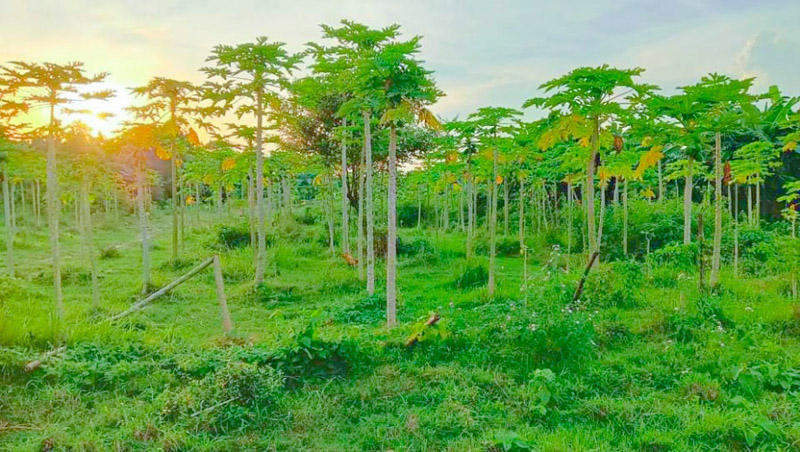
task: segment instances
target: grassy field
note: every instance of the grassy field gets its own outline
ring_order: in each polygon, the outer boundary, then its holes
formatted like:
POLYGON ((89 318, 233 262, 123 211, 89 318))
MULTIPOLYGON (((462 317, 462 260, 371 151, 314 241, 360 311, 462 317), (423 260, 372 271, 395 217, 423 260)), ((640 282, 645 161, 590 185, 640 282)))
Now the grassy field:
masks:
POLYGON ((220 226, 209 219, 189 228, 179 262, 169 263, 169 212, 155 209, 151 220, 155 234, 153 283, 161 287, 213 253, 220 253, 234 333, 223 335, 210 268, 145 309, 113 325, 103 320, 139 299, 140 254, 134 217, 100 222, 95 235, 101 258, 101 311, 92 311, 90 282, 76 233, 67 226, 63 235, 67 350, 31 374, 23 371, 24 364, 52 347, 53 331, 47 236, 33 228, 21 228, 16 240, 19 279, 0 278, 0 450, 105 450, 226 451, 254 450, 577 451, 800 450, 800 307, 789 299, 787 282, 777 276, 734 276, 725 267, 720 291, 710 294, 699 291, 696 270, 671 261, 654 265, 655 260, 604 262, 594 269, 579 303, 570 301, 584 261, 576 256, 567 274, 561 249, 536 244, 528 263, 529 284, 523 285, 521 256, 511 246, 499 259, 497 295, 489 300, 485 288, 485 248, 470 265, 464 259, 464 236, 402 228, 399 271, 399 327, 385 329, 380 264, 377 295, 368 298, 356 270, 328 253, 322 220, 292 223, 271 230, 267 284, 255 288, 252 282, 252 252, 249 246, 227 248, 219 239, 220 226), (435 311, 442 319, 435 327, 423 329, 423 322, 435 311), (405 347, 407 337, 423 330, 418 345, 405 347))

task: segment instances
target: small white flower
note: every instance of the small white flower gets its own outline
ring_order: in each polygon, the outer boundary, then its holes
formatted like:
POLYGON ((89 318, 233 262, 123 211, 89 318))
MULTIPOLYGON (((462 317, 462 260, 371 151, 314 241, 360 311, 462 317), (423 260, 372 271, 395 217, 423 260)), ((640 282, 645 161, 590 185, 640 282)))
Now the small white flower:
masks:
POLYGON ((752 312, 753 310, 753 308, 749 306, 747 306, 746 308, 745 306, 745 311, 752 312))

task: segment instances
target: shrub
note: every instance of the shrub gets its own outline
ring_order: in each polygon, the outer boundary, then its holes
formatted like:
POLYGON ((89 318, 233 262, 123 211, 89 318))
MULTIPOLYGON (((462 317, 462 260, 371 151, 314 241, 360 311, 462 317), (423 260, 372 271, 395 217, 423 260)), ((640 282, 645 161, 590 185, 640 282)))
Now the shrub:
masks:
POLYGON ((258 302, 265 304, 271 305, 294 302, 300 298, 295 292, 295 287, 291 286, 285 286, 269 285, 266 283, 261 283, 254 288, 255 298, 258 302))
POLYGON ((680 270, 689 271, 694 269, 698 261, 699 255, 699 249, 696 243, 692 243, 688 245, 678 244, 669 245, 652 253, 651 256, 652 261, 657 265, 671 266, 680 270))
POLYGON ((337 321, 348 323, 353 323, 374 324, 385 319, 385 309, 386 303, 385 296, 381 294, 376 293, 360 300, 354 305, 340 309, 334 316, 337 321))
POLYGON ((119 247, 114 245, 110 245, 102 249, 99 256, 101 260, 114 259, 120 257, 119 247))
POLYGON ((587 278, 583 299, 592 305, 626 307, 632 307, 637 304, 644 280, 644 276, 641 264, 634 261, 626 261, 622 262, 616 262, 605 266, 601 266, 587 278))
POLYGON ((249 227, 221 226, 218 231, 217 236, 217 243, 222 246, 229 249, 239 248, 249 246, 251 240, 249 227))
POLYGON ((315 338, 314 324, 312 323, 302 332, 295 337, 294 344, 280 350, 271 358, 270 363, 275 367, 281 369, 288 378, 288 385, 298 384, 300 379, 311 378, 328 378, 344 376, 348 374, 351 361, 355 353, 355 346, 348 342, 327 342, 315 338))
POLYGON ((467 266, 463 272, 453 283, 456 288, 460 290, 470 290, 484 286, 488 283, 488 271, 481 265, 475 265, 473 266, 467 266))
POLYGON ((183 419, 193 424, 195 428, 200 428, 214 432, 223 432, 237 427, 241 428, 252 424, 256 417, 274 402, 285 382, 281 372, 270 367, 238 362, 233 362, 202 379, 194 380, 178 391, 167 390, 161 395, 162 403, 161 414, 164 419, 174 421, 183 419))

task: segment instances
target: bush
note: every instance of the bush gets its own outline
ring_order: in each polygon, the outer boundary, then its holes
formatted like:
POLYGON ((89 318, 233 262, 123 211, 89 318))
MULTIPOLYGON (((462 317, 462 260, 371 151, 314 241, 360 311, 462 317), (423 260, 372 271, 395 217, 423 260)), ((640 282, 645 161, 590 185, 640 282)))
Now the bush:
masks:
POLYGON ((474 266, 468 266, 458 278, 453 283, 456 288, 460 290, 470 290, 484 286, 488 283, 488 271, 481 265, 476 265, 474 266))
POLYGON ((232 249, 249 246, 251 240, 249 227, 221 226, 218 231, 217 236, 217 243, 225 248, 232 249))
POLYGON ((360 300, 354 305, 340 309, 335 315, 335 319, 340 322, 351 323, 374 324, 385 319, 385 314, 386 300, 384 295, 376 293, 360 300))
POLYGON ((674 268, 686 271, 693 270, 696 266, 699 256, 699 247, 694 242, 688 245, 678 244, 669 245, 652 253, 650 257, 655 264, 661 266, 671 266, 674 268))
POLYGON ((254 288, 255 298, 258 302, 269 305, 273 305, 298 301, 300 297, 295 292, 295 287, 291 286, 283 286, 269 285, 266 283, 261 283, 254 288))
POLYGON ((120 252, 118 247, 114 245, 110 245, 102 249, 99 256, 101 260, 114 259, 120 257, 120 252))
POLYGON ((182 419, 194 424, 195 428, 200 428, 214 432, 222 432, 235 428, 241 428, 251 425, 257 416, 263 413, 266 408, 272 405, 284 385, 285 380, 281 372, 270 367, 238 362, 233 362, 202 379, 194 380, 176 392, 169 390, 162 393, 162 405, 161 414, 164 419, 174 421, 182 419))
POLYGON ((644 282, 644 276, 641 264, 635 261, 624 261, 598 267, 587 279, 583 297, 585 301, 593 305, 605 306, 632 307, 636 305, 644 282))
POLYGON ((312 322, 305 330, 295 337, 295 343, 291 346, 281 349, 269 361, 275 367, 281 369, 288 378, 288 384, 292 385, 299 384, 300 380, 308 378, 323 378, 342 377, 348 374, 350 367, 350 362, 356 353, 354 344, 347 342, 327 342, 315 338, 314 324, 312 322))

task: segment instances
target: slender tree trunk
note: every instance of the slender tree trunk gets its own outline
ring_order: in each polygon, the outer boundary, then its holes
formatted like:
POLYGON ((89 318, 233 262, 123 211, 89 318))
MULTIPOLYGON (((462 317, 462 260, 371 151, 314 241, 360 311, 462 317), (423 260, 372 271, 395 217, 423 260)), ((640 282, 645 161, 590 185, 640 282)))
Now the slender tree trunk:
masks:
POLYGON ((145 200, 146 196, 145 189, 146 170, 145 163, 142 162, 137 172, 137 180, 138 184, 137 191, 137 205, 139 214, 142 254, 142 295, 148 292, 150 284, 150 251, 146 204, 145 200))
POLYGON ((467 222, 466 255, 467 260, 471 259, 472 255, 472 244, 474 232, 475 214, 475 206, 473 193, 475 189, 473 179, 468 179, 466 183, 468 201, 467 202, 467 222))
POLYGON ((508 181, 504 180, 503 183, 503 188, 504 204, 503 208, 504 222, 504 236, 508 236, 509 222, 509 186, 508 181))
POLYGON ((397 133, 395 124, 390 125, 389 149, 388 164, 389 178, 388 182, 387 231, 387 251, 386 274, 387 278, 386 287, 387 311, 387 326, 391 327, 395 326, 397 322, 396 315, 397 288, 396 287, 396 252, 397 220, 396 216, 397 178, 396 157, 397 133))
POLYGON ((567 190, 568 221, 569 222, 568 227, 567 252, 567 259, 566 270, 568 274, 570 272, 571 260, 571 250, 573 230, 573 195, 572 183, 568 181, 567 190))
POLYGON ((748 220, 748 224, 751 225, 753 224, 753 217, 752 194, 752 185, 748 183, 746 194, 747 198, 748 220))
MULTIPOLYGON (((11 223, 10 193, 9 184, 9 175, 4 171, 2 171, 2 187, 3 193, 4 215, 6 234, 6 269, 10 278, 15 278, 14 261, 14 251, 13 247, 14 237, 14 229, 11 223)), ((5 170, 5 168, 0 168, 1 169, 5 170)))
POLYGON ((721 150, 721 135, 718 131, 715 135, 715 211, 714 235, 712 261, 709 284, 711 288, 717 287, 719 280, 719 276, 721 260, 722 221, 722 173, 721 150))
POLYGON ((591 149, 592 149, 587 167, 586 188, 586 193, 584 197, 586 206, 587 222, 587 232, 589 243, 589 251, 588 255, 590 256, 595 252, 599 251, 598 238, 595 234, 595 195, 594 180, 596 159, 599 151, 599 123, 596 118, 594 121, 593 130, 591 137, 591 149))
POLYGON ((734 191, 735 200, 734 223, 734 277, 738 279, 739 259, 739 210, 738 206, 739 200, 739 188, 737 184, 734 191))
POLYGON ((624 186, 623 191, 622 197, 623 196, 623 246, 624 255, 627 256, 628 254, 628 180, 626 177, 623 182, 624 186))
MULTIPOLYGON (((348 208, 347 183, 347 150, 346 137, 343 136, 341 146, 341 173, 342 205, 342 224, 341 228, 342 234, 342 253, 350 253, 349 244, 349 229, 348 208)), ((347 119, 344 117, 343 125, 346 130, 347 124, 347 119)))
POLYGON ((281 179, 284 212, 283 217, 284 221, 289 222, 292 218, 293 214, 292 209, 292 190, 290 182, 290 177, 288 174, 284 174, 281 179))
POLYGON ((686 172, 684 191, 684 245, 687 245, 691 243, 692 204, 693 178, 693 168, 694 160, 692 157, 688 157, 686 172))
POLYGON ((41 194, 40 183, 39 179, 35 179, 35 223, 37 229, 41 228, 41 194))
MULTIPOLYGON (((753 215, 754 227, 759 228, 760 226, 761 201, 761 183, 756 181, 755 188, 755 207, 753 215)), ((757 180, 760 180, 760 173, 757 177, 757 180)))
MULTIPOLYGON (((334 190, 332 174, 327 175, 328 189, 327 203, 325 210, 328 223, 329 239, 329 251, 331 255, 335 255, 335 218, 334 220, 335 213, 334 190)), ((285 183, 284 188, 285 190, 285 183)))
POLYGON ((459 226, 461 233, 465 233, 465 228, 464 205, 464 189, 462 184, 462 188, 459 191, 459 226))
POLYGON ((372 180, 373 172, 372 154, 371 133, 371 114, 365 110, 362 114, 364 126, 365 164, 366 178, 365 182, 366 188, 366 204, 367 256, 367 291, 369 295, 374 294, 375 288, 375 262, 374 245, 373 190, 372 180))
POLYGON ((488 287, 488 293, 489 297, 494 297, 496 285, 495 277, 496 255, 496 232, 497 198, 497 189, 498 167, 499 151, 497 146, 496 133, 493 145, 493 153, 492 176, 489 185, 490 192, 489 193, 490 202, 489 217, 489 227, 490 249, 489 264, 488 287))
POLYGON ((619 196, 620 191, 619 188, 620 182, 618 177, 614 177, 614 181, 613 202, 614 206, 618 206, 619 204, 620 197, 619 196))
POLYGON ((657 164, 658 174, 658 192, 659 202, 662 202, 664 198, 665 193, 664 188, 664 184, 662 170, 662 163, 660 159, 657 164))
POLYGON ((255 199, 257 214, 257 246, 254 251, 255 253, 255 267, 254 284, 259 285, 263 282, 266 265, 266 208, 264 198, 264 178, 263 169, 264 165, 263 146, 263 109, 261 92, 259 91, 256 96, 256 145, 255 149, 256 155, 256 188, 255 199))
POLYGON ((450 203, 450 187, 449 183, 445 179, 444 195, 442 199, 443 207, 442 205, 443 219, 443 231, 448 233, 450 220, 449 221, 450 203))
POLYGON ((11 207, 11 226, 13 230, 17 229, 16 201, 16 184, 12 179, 10 187, 11 207))
POLYGON ((418 231, 421 227, 422 209, 422 204, 421 185, 417 185, 417 223, 416 227, 418 231))
POLYGON ((258 244, 257 231, 255 192, 253 171, 251 167, 248 171, 247 184, 248 205, 249 219, 250 239, 251 247, 256 250, 253 254, 254 262, 254 266, 258 265, 257 259, 259 253, 257 249, 258 244))
POLYGON ((596 243, 598 253, 602 246, 602 242, 604 225, 606 206, 606 187, 602 186, 600 188, 600 200, 599 219, 599 223, 597 233, 597 241, 596 243))
POLYGON ((84 174, 81 186, 82 194, 83 220, 83 235, 86 242, 88 260, 90 265, 92 289, 92 305, 94 310, 99 310, 99 304, 98 270, 96 257, 94 249, 94 242, 90 195, 90 182, 88 176, 84 174))
POLYGON ((518 196, 518 208, 519 212, 518 227, 518 238, 521 250, 524 246, 525 230, 525 220, 524 205, 525 201, 524 196, 524 180, 525 179, 521 178, 518 196))
POLYGON ((28 224, 27 207, 25 192, 25 181, 20 182, 20 193, 21 209, 21 213, 20 220, 28 224))
MULTIPOLYGON (((171 188, 172 220, 172 250, 171 259, 173 262, 177 260, 179 256, 178 244, 179 236, 179 228, 178 221, 179 209, 177 189, 177 159, 175 153, 175 142, 174 137, 170 139, 171 171, 171 188)), ((174 112, 172 118, 174 124, 174 112)))
POLYGON ((362 152, 360 166, 361 167, 358 173, 358 228, 357 226, 358 233, 358 269, 359 279, 363 280, 365 275, 364 270, 364 260, 365 256, 364 243, 364 182, 365 153, 362 145, 362 152))
POLYGON ((60 331, 60 324, 63 317, 63 306, 61 276, 59 240, 59 221, 60 205, 56 153, 54 132, 55 126, 54 110, 55 102, 55 94, 52 94, 52 98, 50 106, 50 134, 48 140, 48 144, 46 170, 47 175, 46 180, 47 201, 48 213, 48 221, 50 232, 50 240, 52 263, 56 319, 58 324, 57 331, 60 331))

